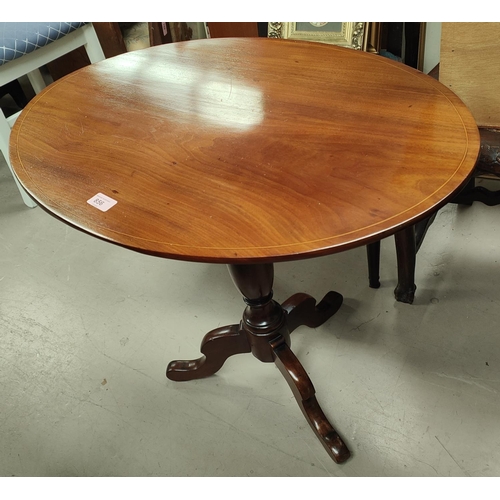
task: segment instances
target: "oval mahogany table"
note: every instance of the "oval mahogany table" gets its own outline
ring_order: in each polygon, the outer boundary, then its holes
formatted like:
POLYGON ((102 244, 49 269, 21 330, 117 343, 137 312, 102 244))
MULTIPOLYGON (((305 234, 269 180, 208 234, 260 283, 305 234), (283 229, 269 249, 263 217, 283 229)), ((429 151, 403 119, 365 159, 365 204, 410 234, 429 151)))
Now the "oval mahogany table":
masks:
POLYGON ((171 259, 228 264, 230 273, 246 304, 241 322, 209 332, 202 341, 200 360, 170 362, 166 376, 180 382, 214 374, 232 354, 251 352, 262 362, 274 362, 288 382, 308 422, 332 458, 340 464, 351 454, 320 408, 311 381, 290 348, 290 333, 300 325, 319 326, 335 313, 342 303, 342 295, 330 291, 317 305, 314 298, 300 292, 281 304, 272 299, 273 263, 335 253, 378 240, 416 222, 441 206, 468 181, 479 151, 479 134, 471 114, 453 93, 427 75, 379 56, 325 44, 260 38, 203 40, 164 45, 121 55, 87 67, 55 82, 32 100, 16 122, 11 135, 11 163, 21 183, 40 206, 58 219, 91 235, 136 251, 171 259))

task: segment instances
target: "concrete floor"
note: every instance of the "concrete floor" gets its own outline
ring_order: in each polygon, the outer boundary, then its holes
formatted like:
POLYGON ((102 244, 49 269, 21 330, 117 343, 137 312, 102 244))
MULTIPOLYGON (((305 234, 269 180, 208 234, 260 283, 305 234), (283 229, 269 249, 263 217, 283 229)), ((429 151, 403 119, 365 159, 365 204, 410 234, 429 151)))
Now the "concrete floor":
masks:
POLYGON ((250 355, 235 355, 214 377, 180 384, 165 379, 165 367, 170 360, 197 358, 202 335, 217 326, 239 322, 244 305, 224 266, 171 261, 137 254, 87 236, 54 219, 39 208, 24 207, 7 165, 0 161, 0 476, 351 476, 500 476, 500 264, 498 208, 475 203, 470 209, 449 205, 440 211, 418 255, 416 300, 412 306, 395 302, 396 267, 393 237, 382 242, 381 289, 369 289, 364 247, 327 257, 275 265, 275 296, 280 302, 299 290, 320 298, 331 288, 344 294, 344 304, 333 318, 315 331, 302 326, 292 334, 292 348, 312 378, 320 404, 354 454, 343 466, 330 460, 304 419, 284 379, 273 364, 263 364, 250 355))

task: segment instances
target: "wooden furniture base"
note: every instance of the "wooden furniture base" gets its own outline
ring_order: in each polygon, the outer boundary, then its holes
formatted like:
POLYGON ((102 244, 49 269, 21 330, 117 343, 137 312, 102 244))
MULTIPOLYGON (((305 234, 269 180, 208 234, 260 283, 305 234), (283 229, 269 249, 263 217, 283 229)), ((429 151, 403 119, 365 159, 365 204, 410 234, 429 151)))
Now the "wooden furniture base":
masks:
MULTIPOLYGON (((436 212, 432 216, 427 218, 412 226, 407 227, 395 233, 395 239, 397 263, 398 281, 394 294, 397 301, 411 304, 413 303, 416 289, 415 278, 416 255, 424 239, 426 233, 435 218, 436 212)), ((380 258, 380 240, 367 245, 367 253, 369 276, 369 286, 372 288, 380 288, 379 276, 380 258)))
POLYGON ((328 453, 336 463, 342 463, 349 458, 350 452, 323 412, 316 399, 314 387, 305 370, 290 348, 290 333, 300 326, 304 325, 314 328, 324 323, 340 308, 343 299, 341 295, 335 292, 329 292, 317 306, 314 298, 304 293, 295 294, 281 305, 272 299, 273 295, 272 288, 274 273, 273 264, 256 264, 252 265, 229 265, 229 270, 235 284, 242 294, 246 305, 241 323, 214 329, 204 337, 201 346, 202 357, 194 360, 170 362, 167 369, 167 378, 176 381, 185 381, 205 377, 213 374, 221 368, 228 357, 237 354, 250 352, 262 362, 274 362, 288 383, 306 419, 328 453))

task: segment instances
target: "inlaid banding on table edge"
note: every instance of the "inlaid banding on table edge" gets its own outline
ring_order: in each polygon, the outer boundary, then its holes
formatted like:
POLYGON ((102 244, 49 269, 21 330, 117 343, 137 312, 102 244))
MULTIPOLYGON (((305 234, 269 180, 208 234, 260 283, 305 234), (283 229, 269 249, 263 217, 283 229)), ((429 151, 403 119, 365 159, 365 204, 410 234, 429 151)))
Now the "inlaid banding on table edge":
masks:
MULTIPOLYGON (((282 259, 284 253, 293 252, 311 254, 315 253, 315 249, 322 253, 347 245, 353 246, 353 240, 358 245, 373 238, 375 234, 388 235, 400 225, 401 221, 418 218, 427 211, 437 206, 460 186, 460 182, 454 183, 455 176, 460 172, 465 162, 471 154, 469 140, 469 135, 474 132, 472 121, 467 126, 464 120, 464 111, 459 100, 446 88, 432 79, 410 68, 383 58, 373 59, 371 55, 359 52, 355 57, 363 58, 372 65, 384 65, 386 72, 399 72, 405 74, 404 87, 390 89, 394 93, 415 94, 414 98, 418 99, 419 94, 436 97, 446 102, 442 105, 453 109, 453 115, 459 121, 463 136, 461 157, 448 177, 432 192, 409 207, 402 206, 400 210, 387 217, 346 231, 347 227, 327 237, 295 239, 276 244, 262 244, 262 241, 248 245, 238 243, 233 245, 220 244, 223 238, 213 244, 197 244, 194 238, 192 243, 186 244, 165 238, 143 237, 128 231, 112 228, 94 218, 90 223, 86 223, 81 213, 67 206, 62 207, 55 198, 39 196, 43 190, 25 166, 17 150, 17 160, 26 177, 28 190, 39 203, 49 205, 45 208, 53 211, 62 219, 69 218, 72 225, 106 240, 119 243, 125 238, 124 246, 137 247, 146 252, 156 250, 152 247, 162 246, 157 253, 183 258, 184 249, 197 250, 207 253, 202 257, 208 260, 212 257, 218 261, 222 259, 225 251, 231 260, 237 251, 248 255, 255 251, 264 254, 257 258, 271 259, 274 255, 282 259), (416 79, 420 82, 412 88, 408 89, 411 79, 416 79)), ((39 101, 54 92, 62 85, 68 86, 68 82, 79 81, 79 75, 96 68, 98 74, 108 75, 113 62, 103 61, 100 65, 84 69, 55 82, 52 86, 36 96, 23 112, 15 126, 18 142, 25 120, 29 119, 31 112, 39 101)), ((338 52, 341 58, 346 59, 346 50, 338 47, 314 47, 315 51, 330 55, 334 52, 338 52)), ((302 56, 312 48, 311 44, 283 41, 284 43, 300 50, 302 56)), ((183 60, 189 60, 191 47, 194 55, 198 49, 196 43, 184 48, 182 54, 183 60)), ((123 60, 132 61, 141 61, 142 54, 125 54, 123 60)), ((234 39, 231 43, 239 50, 248 42, 234 39)), ((155 47, 151 53, 158 59, 158 54, 168 51, 164 48, 155 47)), ((258 46, 271 47, 262 40, 256 42, 258 46)), ((228 42, 217 40, 212 43, 222 46, 228 42)), ((176 48, 168 47, 177 54, 181 54, 176 48)), ((218 67, 217 71, 227 71, 218 67)), ((271 84, 266 84, 269 90, 271 84)), ((470 118, 465 111, 465 117, 470 118)))
MULTIPOLYGON (((334 235, 330 237, 311 240, 301 241, 277 245, 255 246, 210 246, 181 244, 163 240, 158 240, 142 238, 129 233, 119 232, 108 227, 96 225, 105 229, 106 233, 109 233, 129 238, 134 241, 158 244, 172 248, 196 248, 202 250, 210 250, 222 252, 226 251, 232 253, 227 258, 231 260, 235 257, 234 252, 266 250, 273 249, 292 249, 295 247, 302 247, 300 253, 309 251, 303 248, 309 246, 316 248, 320 242, 324 245, 319 252, 325 251, 330 247, 335 247, 335 240, 341 240, 350 235, 360 234, 358 245, 363 245, 366 240, 372 238, 371 234, 367 236, 361 236, 365 233, 382 225, 386 228, 385 231, 381 231, 381 235, 387 236, 394 232, 390 226, 387 230, 387 222, 403 217, 407 212, 414 211, 419 205, 424 204, 429 199, 436 196, 453 178, 449 179, 433 193, 425 198, 422 202, 413 206, 409 207, 403 211, 390 217, 369 225, 350 231, 334 235)), ((69 222, 75 227, 83 231, 93 234, 106 240, 112 241, 110 236, 106 236, 91 227, 84 227, 76 220, 76 216, 72 221, 68 217, 69 211, 66 210, 63 214, 57 210, 58 206, 57 202, 47 198, 44 202, 44 204, 50 203, 50 208, 44 207, 53 213, 58 217, 69 222)), ((36 202, 40 202, 35 194, 31 193, 36 202)), ((272 255, 267 255, 260 258, 272 258, 272 255)), ((140 246, 143 251, 148 252, 147 248, 140 246)), ((212 256, 218 260, 222 258, 221 256, 212 256)), ((396 223, 394 223, 394 229, 400 226, 396 223)), ((179 252, 178 257, 182 258, 183 254, 179 252)), ((164 250, 160 253, 169 253, 164 250)), ((276 255, 277 259, 283 256, 276 255)), ((211 256, 206 255, 207 259, 211 256)), ((461 167, 457 167, 457 171, 461 167)))

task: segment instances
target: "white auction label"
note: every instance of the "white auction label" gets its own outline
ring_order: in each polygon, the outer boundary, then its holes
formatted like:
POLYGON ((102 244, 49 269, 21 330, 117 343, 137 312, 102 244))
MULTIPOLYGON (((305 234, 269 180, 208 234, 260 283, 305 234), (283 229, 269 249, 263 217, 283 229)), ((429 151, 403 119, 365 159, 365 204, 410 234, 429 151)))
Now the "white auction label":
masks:
POLYGON ((117 201, 101 193, 99 193, 93 197, 86 202, 104 212, 108 210, 115 205, 117 201))

